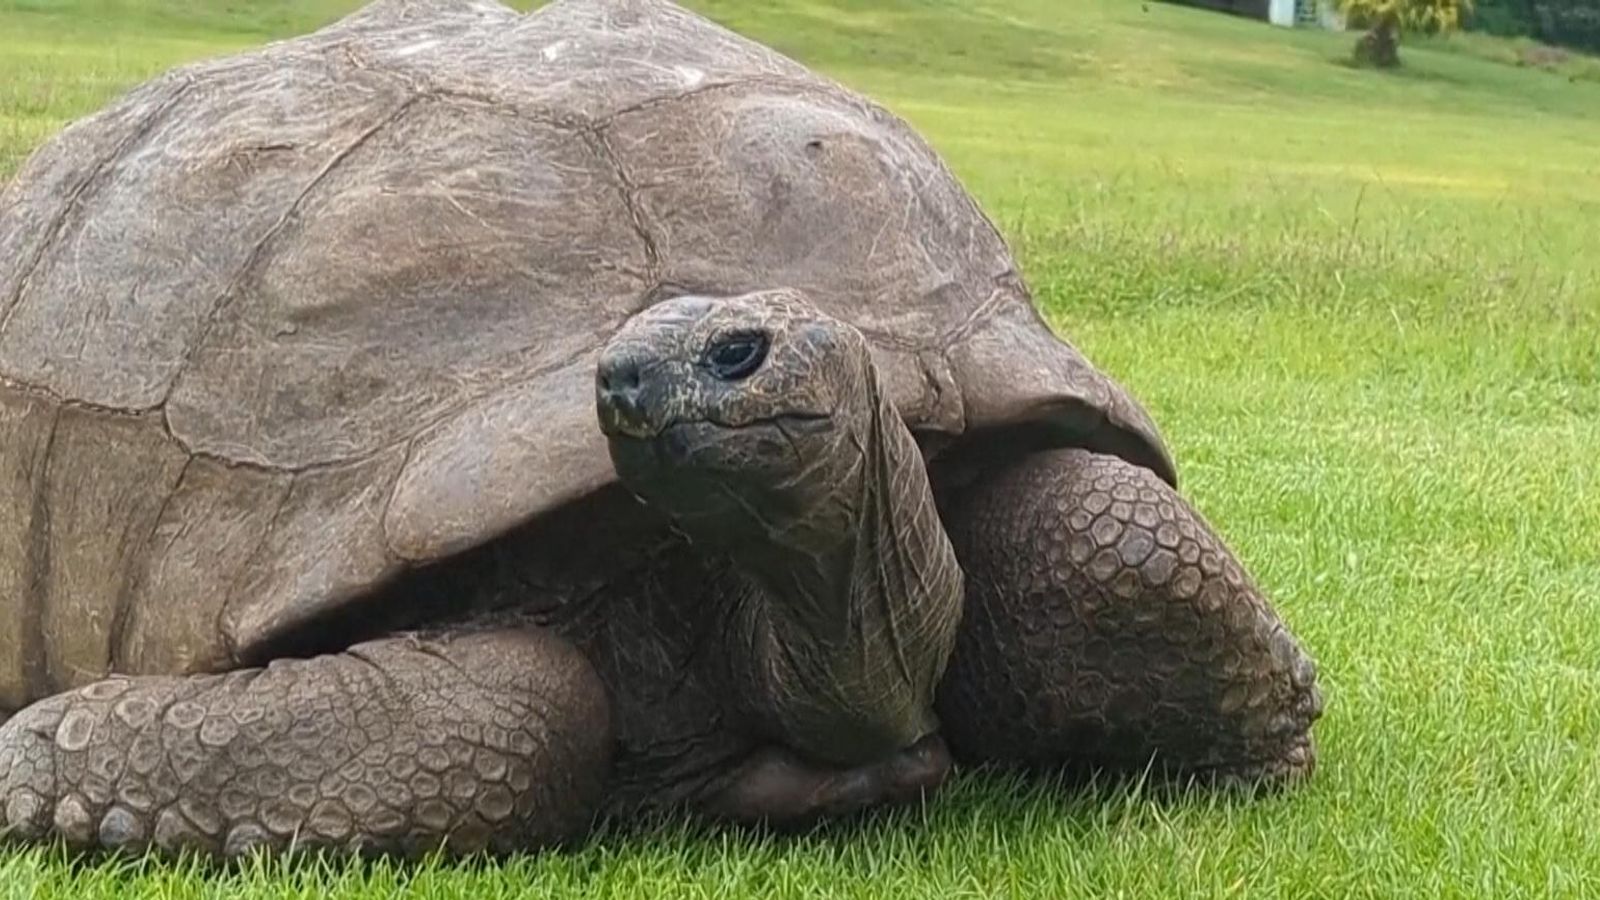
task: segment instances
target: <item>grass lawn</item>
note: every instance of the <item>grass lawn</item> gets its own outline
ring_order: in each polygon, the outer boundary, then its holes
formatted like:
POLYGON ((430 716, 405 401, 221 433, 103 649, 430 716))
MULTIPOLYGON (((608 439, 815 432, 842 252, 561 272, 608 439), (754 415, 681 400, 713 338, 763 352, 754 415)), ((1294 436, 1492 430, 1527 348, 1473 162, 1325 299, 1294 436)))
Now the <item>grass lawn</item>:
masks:
MULTIPOLYGON (((1281 31, 1225 16, 1130 0, 697 0, 691 5, 877 97, 921 127, 1004 227, 1053 322, 1147 402, 1176 451, 1188 492, 1240 553, 1319 661, 1327 702, 1318 775, 1301 790, 1256 802, 1163 799, 1128 790, 1083 794, 969 774, 925 809, 781 840, 673 826, 601 840, 574 854, 423 868, 261 864, 228 871, 144 861, 73 866, 47 850, 0 855, 0 898, 260 897, 294 898, 632 896, 1450 897, 1597 896, 1600 888, 1600 448, 1600 82, 1500 63, 1492 53, 1408 45, 1404 72, 1385 76, 1340 66, 1353 36, 1281 31)), ((352 5, 345 0, 0 0, 0 179, 54 129, 168 65, 312 28, 352 5)))

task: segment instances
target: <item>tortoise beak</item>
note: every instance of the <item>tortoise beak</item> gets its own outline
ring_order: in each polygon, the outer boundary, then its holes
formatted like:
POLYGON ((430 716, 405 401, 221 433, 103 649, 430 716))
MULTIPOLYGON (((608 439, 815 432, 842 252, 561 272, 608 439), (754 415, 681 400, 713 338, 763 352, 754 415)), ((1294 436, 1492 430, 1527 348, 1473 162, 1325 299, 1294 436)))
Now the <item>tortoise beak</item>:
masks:
POLYGON ((652 413, 649 393, 644 382, 650 362, 635 353, 607 353, 599 362, 596 375, 596 404, 601 429, 607 436, 646 439, 654 437, 660 429, 652 413))

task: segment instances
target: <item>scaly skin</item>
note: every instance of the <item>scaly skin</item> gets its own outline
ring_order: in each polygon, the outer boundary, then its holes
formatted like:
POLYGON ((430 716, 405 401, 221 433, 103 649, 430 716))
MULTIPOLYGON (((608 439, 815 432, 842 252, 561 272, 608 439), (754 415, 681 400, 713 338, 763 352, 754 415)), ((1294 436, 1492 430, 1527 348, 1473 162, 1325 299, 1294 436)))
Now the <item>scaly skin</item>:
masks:
POLYGON ((586 830, 600 794, 610 750, 606 696, 586 659, 558 638, 537 631, 500 631, 426 640, 395 638, 354 646, 348 652, 215 676, 115 678, 25 708, 0 730, 0 823, 20 838, 59 836, 73 846, 197 851, 233 856, 248 850, 300 846, 414 854, 442 847, 450 851, 506 850, 565 839, 586 830))
POLYGON ((959 759, 1000 761, 1028 766, 1142 771, 1153 761, 1159 773, 1251 784, 1308 776, 1315 762, 1309 730, 1322 708, 1313 665, 1223 542, 1181 496, 1152 473, 1114 457, 1074 449, 1039 453, 998 469, 966 491, 949 512, 953 542, 969 578, 964 623, 939 699, 944 732, 959 759))

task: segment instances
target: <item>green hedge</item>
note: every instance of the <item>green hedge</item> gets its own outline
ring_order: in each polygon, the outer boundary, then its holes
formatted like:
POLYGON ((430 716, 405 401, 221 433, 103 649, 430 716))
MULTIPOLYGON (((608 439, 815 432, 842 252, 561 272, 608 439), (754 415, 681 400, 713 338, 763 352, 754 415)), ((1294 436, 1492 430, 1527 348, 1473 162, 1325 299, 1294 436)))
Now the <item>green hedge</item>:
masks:
POLYGON ((1510 36, 1530 36, 1547 43, 1600 53, 1600 0, 1476 0, 1475 9, 1467 25, 1469 29, 1510 36))

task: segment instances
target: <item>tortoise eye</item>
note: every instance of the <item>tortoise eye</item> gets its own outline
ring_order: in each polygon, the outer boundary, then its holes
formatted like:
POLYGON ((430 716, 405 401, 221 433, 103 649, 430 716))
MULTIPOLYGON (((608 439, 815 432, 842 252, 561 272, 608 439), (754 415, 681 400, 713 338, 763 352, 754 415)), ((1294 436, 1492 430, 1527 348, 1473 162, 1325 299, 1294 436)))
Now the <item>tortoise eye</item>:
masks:
POLYGON ((723 381, 737 381, 749 376, 759 369, 766 357, 769 345, 768 338, 762 333, 745 333, 727 336, 716 341, 705 353, 705 364, 714 376, 723 381))

